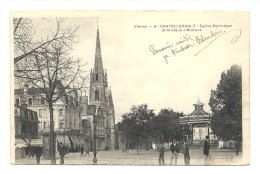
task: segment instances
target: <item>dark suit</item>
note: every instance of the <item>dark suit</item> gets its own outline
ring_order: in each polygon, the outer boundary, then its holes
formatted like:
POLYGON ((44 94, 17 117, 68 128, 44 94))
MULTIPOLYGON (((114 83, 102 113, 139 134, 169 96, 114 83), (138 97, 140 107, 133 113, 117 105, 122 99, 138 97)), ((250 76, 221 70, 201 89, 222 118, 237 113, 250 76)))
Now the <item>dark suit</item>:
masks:
POLYGON ((60 163, 61 165, 64 164, 64 157, 66 153, 66 149, 65 146, 61 146, 60 149, 60 153, 59 153, 61 160, 60 158, 60 163))
POLYGON ((209 140, 205 140, 204 144, 203 153, 205 156, 205 163, 208 163, 209 159, 209 154, 210 144, 209 140))
POLYGON ((182 149, 184 156, 184 161, 185 165, 189 165, 190 164, 190 160, 189 149, 187 144, 183 144, 183 149, 182 149))

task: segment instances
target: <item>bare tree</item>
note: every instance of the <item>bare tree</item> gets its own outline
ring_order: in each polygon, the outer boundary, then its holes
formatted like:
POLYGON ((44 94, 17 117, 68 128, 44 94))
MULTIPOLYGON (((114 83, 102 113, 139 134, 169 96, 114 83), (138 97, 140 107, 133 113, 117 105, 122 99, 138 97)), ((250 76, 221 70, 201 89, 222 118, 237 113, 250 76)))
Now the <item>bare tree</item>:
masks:
MULTIPOLYGON (((45 39, 41 38, 40 40, 35 40, 34 36, 36 32, 35 27, 31 19, 29 18, 14 18, 13 20, 14 32, 13 30, 14 42, 14 63, 16 63, 23 59, 33 55, 36 54, 47 45, 53 43, 53 42, 61 44, 69 48, 70 49, 72 49, 72 45, 78 41, 78 37, 76 34, 77 29, 78 31, 79 26, 78 26, 74 28, 70 27, 66 27, 66 28, 61 27, 62 23, 67 19, 65 18, 56 18, 56 29, 55 31, 51 31, 51 36, 47 35, 45 39)), ((42 20, 47 20, 44 18, 42 18, 42 20)))
MULTIPOLYGON (((19 56, 14 59, 18 60, 15 64, 15 80, 20 83, 27 84, 31 86, 36 87, 42 90, 45 95, 44 99, 48 102, 50 113, 50 154, 51 164, 56 164, 55 153, 54 127, 53 120, 53 104, 62 97, 72 92, 77 91, 82 89, 87 81, 87 75, 83 68, 86 64, 81 64, 80 59, 70 56, 70 52, 72 48, 72 45, 75 41, 71 39, 73 38, 74 33, 70 36, 54 36, 54 38, 48 41, 41 44, 40 46, 32 48, 31 46, 38 43, 32 43, 28 44, 32 35, 28 34, 28 43, 23 43, 17 49, 20 49, 23 53, 19 56), (27 50, 33 50, 28 52, 27 50), (60 38, 56 40, 55 38, 60 38)), ((57 22, 58 28, 56 32, 64 30, 59 30, 59 22, 57 22)), ((22 27, 21 20, 19 25, 17 24, 18 27, 22 27)), ((25 32, 31 29, 23 29, 25 32)), ((13 31, 17 32, 18 28, 13 31)), ((24 41, 27 39, 25 37, 24 41)))

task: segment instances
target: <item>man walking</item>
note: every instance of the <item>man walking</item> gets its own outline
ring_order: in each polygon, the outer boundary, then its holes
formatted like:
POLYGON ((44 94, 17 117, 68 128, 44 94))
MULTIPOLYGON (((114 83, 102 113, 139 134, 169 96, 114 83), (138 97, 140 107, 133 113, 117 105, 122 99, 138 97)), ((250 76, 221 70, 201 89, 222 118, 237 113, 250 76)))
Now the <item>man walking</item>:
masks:
POLYGON ((88 156, 86 155, 90 156, 89 153, 89 147, 86 148, 86 152, 85 156, 88 156))
POLYGON ((236 151, 236 155, 239 155, 240 144, 238 140, 237 140, 235 144, 236 151))
POLYGON ((209 163, 209 157, 210 159, 209 151, 210 147, 209 136, 206 136, 206 139, 204 143, 203 153, 204 155, 204 161, 206 165, 209 163))
POLYGON ((38 146, 34 148, 34 152, 36 157, 37 165, 41 164, 40 163, 40 156, 42 155, 42 151, 41 147, 38 146))
POLYGON ((82 145, 80 149, 81 152, 80 157, 85 155, 83 154, 84 152, 84 146, 82 145))
POLYGON ((170 147, 171 152, 172 152, 170 160, 170 165, 172 165, 173 159, 174 158, 175 159, 175 163, 173 164, 177 165, 178 154, 179 152, 179 147, 175 139, 174 139, 170 147))
POLYGON ((184 155, 184 164, 186 165, 190 165, 190 159, 189 150, 186 139, 183 143, 182 152, 184 155))
POLYGON ((64 157, 66 153, 66 149, 64 145, 63 146, 61 141, 60 144, 60 149, 59 147, 60 151, 59 149, 60 160, 60 164, 63 165, 64 163, 64 157))
POLYGON ((164 147, 162 143, 160 143, 159 150, 159 165, 161 165, 161 161, 164 166, 164 147))

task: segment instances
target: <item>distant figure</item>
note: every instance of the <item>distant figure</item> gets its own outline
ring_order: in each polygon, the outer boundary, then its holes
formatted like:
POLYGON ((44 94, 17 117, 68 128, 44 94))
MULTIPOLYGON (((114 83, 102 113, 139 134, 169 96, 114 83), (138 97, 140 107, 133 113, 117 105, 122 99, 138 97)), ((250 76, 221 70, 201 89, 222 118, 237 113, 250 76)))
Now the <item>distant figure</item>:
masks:
POLYGON ((240 145, 239 141, 236 141, 235 145, 236 151, 236 155, 240 155, 237 153, 239 153, 240 145))
POLYGON ((84 152, 84 146, 82 145, 80 149, 81 152, 80 157, 85 155, 83 154, 84 152))
POLYGON ((41 147, 38 146, 34 148, 34 153, 36 157, 37 165, 41 164, 40 163, 40 156, 42 155, 42 151, 41 147))
POLYGON ((154 142, 152 145, 152 149, 155 150, 156 150, 156 146, 154 142))
POLYGON ((162 143, 160 143, 159 148, 159 164, 160 166, 162 161, 163 166, 165 164, 164 161, 164 148, 162 143))
POLYGON ((188 145, 186 139, 183 143, 182 150, 183 155, 184 153, 184 164, 186 165, 190 165, 190 158, 188 145))
POLYGON ((87 146, 86 151, 85 157, 86 155, 90 156, 89 153, 89 146, 88 148, 87 146))
POLYGON ((60 144, 59 152, 60 158, 60 163, 61 165, 64 164, 64 156, 66 155, 66 151, 67 151, 65 147, 62 143, 61 141, 60 144))
POLYGON ((203 153, 204 155, 204 160, 205 164, 208 164, 210 156, 209 154, 210 144, 209 140, 209 136, 206 136, 206 139, 204 143, 203 153))
POLYGON ((175 139, 174 139, 170 147, 170 151, 172 152, 170 160, 170 165, 172 165, 173 159, 174 158, 175 159, 175 163, 173 164, 177 165, 178 154, 179 152, 179 147, 175 139))

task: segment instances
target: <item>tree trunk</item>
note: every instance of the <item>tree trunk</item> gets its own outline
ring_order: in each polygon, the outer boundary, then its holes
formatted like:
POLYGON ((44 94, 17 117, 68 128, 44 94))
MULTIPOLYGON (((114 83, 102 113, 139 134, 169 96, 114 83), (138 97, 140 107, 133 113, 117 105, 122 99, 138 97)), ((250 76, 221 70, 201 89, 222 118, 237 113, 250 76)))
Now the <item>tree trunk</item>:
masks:
POLYGON ((50 142, 49 140, 50 146, 50 156, 51 164, 55 165, 56 163, 55 148, 55 138, 54 131, 53 116, 53 105, 52 101, 49 101, 49 105, 50 117, 50 142))
POLYGON ((137 139, 137 155, 139 155, 139 136, 137 139))

